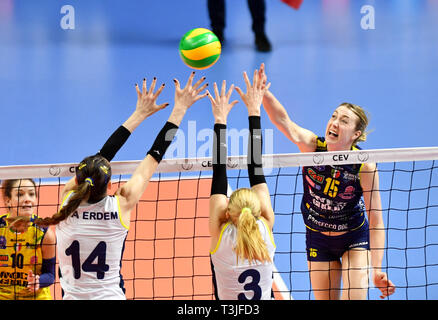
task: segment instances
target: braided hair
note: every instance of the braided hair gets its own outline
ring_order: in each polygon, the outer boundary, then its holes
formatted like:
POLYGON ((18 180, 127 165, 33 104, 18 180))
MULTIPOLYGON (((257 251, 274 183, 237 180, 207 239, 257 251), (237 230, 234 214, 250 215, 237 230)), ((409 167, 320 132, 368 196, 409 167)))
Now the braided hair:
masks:
MULTIPOLYGON (((51 225, 55 225, 69 217, 73 213, 74 213, 82 201, 86 201, 90 203, 96 203, 105 197, 108 184, 111 178, 111 167, 107 159, 98 154, 84 158, 76 168, 76 178, 77 184, 73 190, 73 193, 69 199, 67 204, 60 209, 59 211, 50 217, 42 218, 36 218, 34 221, 35 224, 46 226, 51 225)), ((30 217, 21 217, 12 218, 14 223, 17 220, 23 221, 28 219, 30 222, 30 217)))

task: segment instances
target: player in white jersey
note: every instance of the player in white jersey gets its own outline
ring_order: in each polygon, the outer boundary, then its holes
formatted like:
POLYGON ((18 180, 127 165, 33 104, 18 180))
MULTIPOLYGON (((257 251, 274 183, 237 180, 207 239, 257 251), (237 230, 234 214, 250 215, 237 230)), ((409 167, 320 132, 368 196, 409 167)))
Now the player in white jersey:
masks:
POLYGON ((240 88, 236 88, 248 110, 249 120, 248 165, 248 173, 251 189, 243 188, 234 191, 228 201, 227 194, 228 185, 226 170, 227 156, 226 137, 226 124, 228 114, 237 101, 228 103, 234 86, 232 85, 226 94, 226 82, 223 82, 220 95, 215 82, 215 99, 208 93, 212 106, 215 121, 214 130, 216 136, 213 143, 213 175, 210 202, 210 213, 209 226, 211 237, 211 245, 210 250, 216 298, 223 300, 261 300, 272 299, 273 261, 275 250, 275 245, 272 234, 272 230, 274 223, 274 214, 270 200, 270 196, 263 172, 262 163, 262 137, 260 121, 260 107, 264 92, 269 87, 258 81, 258 77, 254 77, 252 86, 245 72, 244 77, 247 87, 247 93, 243 93, 240 88))
MULTIPOLYGON (((63 300, 78 299, 84 300, 93 299, 101 300, 108 299, 125 299, 120 269, 125 240, 129 229, 123 222, 119 203, 119 196, 106 196, 95 204, 84 203, 80 205, 72 215, 57 225, 56 230, 58 250, 58 256, 60 267, 60 282, 64 293, 63 300)), ((75 192, 70 190, 63 204, 68 202, 75 192)))
MULTIPOLYGON (((194 71, 190 76, 185 88, 181 89, 178 80, 175 79, 175 105, 168 120, 158 135, 147 155, 137 168, 130 179, 116 191, 115 195, 108 195, 111 177, 111 167, 107 158, 102 155, 102 151, 96 155, 87 157, 76 167, 76 176, 65 185, 62 194, 63 200, 61 210, 51 217, 34 219, 36 224, 45 225, 56 225, 57 244, 63 299, 125 299, 121 270, 121 263, 124 245, 130 222, 130 212, 135 207, 172 140, 187 110, 193 103, 207 95, 199 93, 205 89, 207 84, 201 85, 205 77, 193 84, 194 71)), ((138 96, 137 109, 147 116, 133 118, 124 124, 128 130, 134 128, 149 115, 164 107, 165 105, 158 106, 155 102, 164 85, 154 93, 156 79, 153 80, 150 90, 146 91, 146 80, 143 81, 143 93, 136 85, 138 96)), ((109 142, 105 146, 116 151, 121 146, 109 142)), ((116 154, 107 150, 103 154, 116 154)))

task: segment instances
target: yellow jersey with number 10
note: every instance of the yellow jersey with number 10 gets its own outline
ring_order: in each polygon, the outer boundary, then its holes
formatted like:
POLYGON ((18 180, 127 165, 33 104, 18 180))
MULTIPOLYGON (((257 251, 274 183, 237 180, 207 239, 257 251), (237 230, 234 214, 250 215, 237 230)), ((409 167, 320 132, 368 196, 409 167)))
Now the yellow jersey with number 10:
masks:
POLYGON ((43 288, 35 292, 31 291, 27 289, 27 278, 30 270, 37 275, 41 274, 42 262, 42 255, 41 244, 47 229, 42 228, 32 223, 25 232, 18 233, 10 229, 6 220, 9 214, 0 215, 0 300, 50 300, 52 299, 49 287, 43 288))

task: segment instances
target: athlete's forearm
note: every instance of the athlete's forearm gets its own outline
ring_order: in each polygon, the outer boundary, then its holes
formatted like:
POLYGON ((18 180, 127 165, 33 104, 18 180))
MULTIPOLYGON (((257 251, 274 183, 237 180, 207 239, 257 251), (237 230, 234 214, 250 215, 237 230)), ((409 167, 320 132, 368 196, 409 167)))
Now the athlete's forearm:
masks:
POLYGON ((106 158, 109 162, 114 158, 116 154, 121 148, 128 139, 133 131, 148 117, 147 113, 135 110, 125 122, 119 127, 115 130, 102 147, 99 152, 99 154, 106 158))
POLYGON ((139 111, 135 110, 130 116, 123 124, 123 127, 127 129, 131 134, 148 116, 148 115, 139 111))
POLYGON ((376 271, 381 271, 385 245, 385 230, 383 222, 381 215, 381 212, 371 212, 370 217, 369 233, 371 256, 371 267, 376 271))
POLYGON ((175 103, 175 105, 168 119, 168 122, 172 123, 177 126, 179 126, 183 119, 187 110, 187 107, 180 103, 175 103))
POLYGON ((116 154, 128 139, 132 131, 131 131, 123 125, 122 125, 113 132, 113 133, 104 144, 98 153, 109 161, 110 161, 114 158, 116 154))
POLYGON ((263 106, 269 117, 271 121, 272 122, 277 125, 282 123, 286 121, 286 120, 290 120, 287 112, 284 107, 276 98, 270 91, 267 91, 264 96, 263 99, 263 106))
POLYGON ((261 183, 266 183, 265 177, 263 172, 262 157, 263 140, 261 128, 261 121, 260 116, 249 116, 249 129, 250 133, 248 139, 248 152, 247 157, 248 175, 251 187, 261 183))
POLYGON ((264 94, 263 103, 264 108, 268 115, 271 121, 287 138, 297 145, 301 152, 311 152, 315 150, 316 146, 316 135, 312 132, 306 129, 301 127, 297 124, 291 120, 286 110, 282 104, 278 101, 272 93, 268 91, 264 94))
POLYGON ((53 284, 55 280, 55 272, 56 258, 54 257, 50 259, 43 259, 42 262, 42 267, 41 274, 39 278, 39 284, 40 288, 48 287, 49 286, 53 284))
POLYGON ((226 166, 227 160, 227 149, 226 130, 227 128, 225 124, 215 123, 214 128, 213 151, 212 165, 213 167, 213 173, 211 189, 211 195, 218 194, 222 194, 226 196, 228 191, 227 172, 226 166))

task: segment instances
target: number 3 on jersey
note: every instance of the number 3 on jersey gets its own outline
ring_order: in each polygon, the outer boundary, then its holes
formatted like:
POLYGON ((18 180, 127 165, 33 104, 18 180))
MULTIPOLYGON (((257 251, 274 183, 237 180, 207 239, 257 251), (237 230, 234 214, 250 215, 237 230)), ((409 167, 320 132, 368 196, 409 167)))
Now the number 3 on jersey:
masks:
POLYGON ((81 270, 87 272, 96 272, 97 279, 104 279, 105 272, 109 270, 109 265, 105 264, 106 256, 106 250, 107 244, 103 241, 99 242, 95 248, 86 259, 81 266, 80 255, 80 246, 79 241, 75 240, 65 251, 65 254, 72 257, 72 264, 74 271, 74 278, 78 280, 81 276, 81 270), (97 258, 97 263, 93 263, 96 258, 97 258))
POLYGON ((260 274, 257 270, 253 269, 248 269, 241 274, 238 279, 239 283, 243 284, 249 276, 250 277, 252 278, 252 281, 244 285, 244 289, 247 290, 253 291, 254 293, 253 297, 250 299, 248 299, 244 293, 240 293, 238 296, 238 300, 260 300, 262 296, 262 290, 259 284, 261 278, 260 274))

